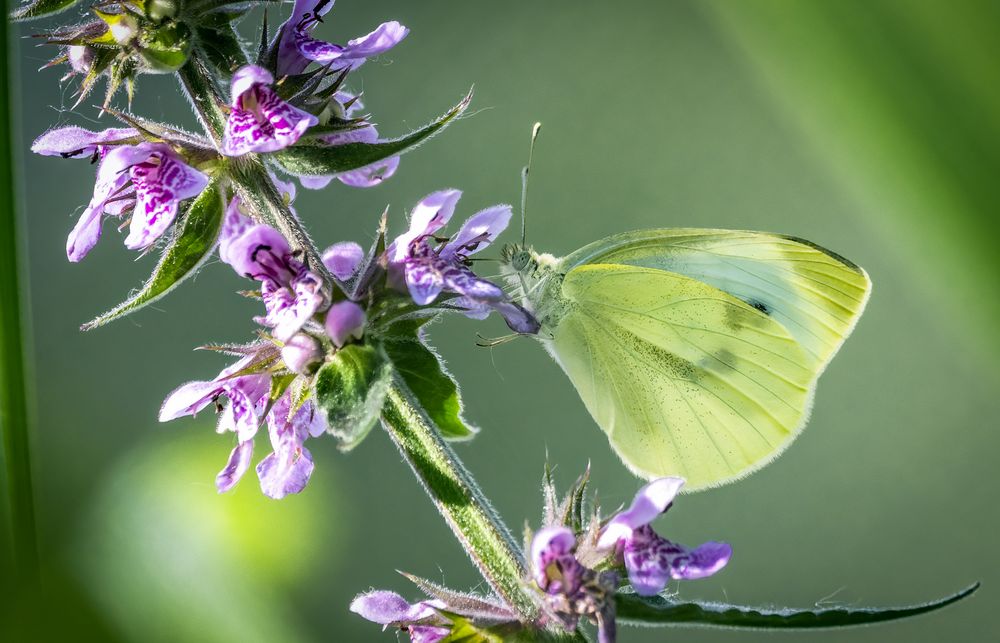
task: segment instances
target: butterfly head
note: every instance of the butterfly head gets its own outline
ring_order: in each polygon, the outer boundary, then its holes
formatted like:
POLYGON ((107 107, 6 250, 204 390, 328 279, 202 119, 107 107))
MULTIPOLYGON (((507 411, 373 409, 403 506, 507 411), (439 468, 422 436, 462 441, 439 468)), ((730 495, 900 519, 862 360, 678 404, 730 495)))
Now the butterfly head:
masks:
POLYGON ((534 251, 529 247, 523 244, 518 243, 504 244, 501 253, 501 261, 511 272, 524 275, 533 272, 537 267, 537 261, 534 257, 534 251))

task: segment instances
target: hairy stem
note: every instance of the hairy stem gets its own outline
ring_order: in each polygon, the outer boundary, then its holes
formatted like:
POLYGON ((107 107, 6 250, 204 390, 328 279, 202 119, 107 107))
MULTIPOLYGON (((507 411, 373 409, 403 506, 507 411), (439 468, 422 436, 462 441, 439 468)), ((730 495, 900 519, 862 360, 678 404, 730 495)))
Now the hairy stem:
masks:
POLYGON ((398 377, 389 393, 383 412, 382 424, 487 582, 526 622, 536 617, 536 606, 524 586, 525 568, 519 547, 474 480, 404 383, 398 377))
MULTIPOLYGON (((13 152, 18 147, 12 139, 13 126, 10 105, 10 66, 15 60, 8 43, 9 27, 6 22, 0 30, 0 51, 6 53, 0 67, 0 427, 3 431, 10 516, 16 569, 19 581, 31 582, 38 578, 38 558, 31 467, 29 425, 24 350, 22 295, 20 279, 20 236, 18 230, 18 211, 16 207, 13 152)), ((0 0, 0 7, 6 16, 6 3, 0 0)))
POLYGON ((277 189, 263 164, 259 158, 240 158, 238 163, 233 163, 231 176, 235 190, 253 218, 278 230, 289 242, 292 248, 302 251, 307 258, 309 268, 321 276, 328 285, 334 284, 332 276, 324 265, 314 242, 277 189))

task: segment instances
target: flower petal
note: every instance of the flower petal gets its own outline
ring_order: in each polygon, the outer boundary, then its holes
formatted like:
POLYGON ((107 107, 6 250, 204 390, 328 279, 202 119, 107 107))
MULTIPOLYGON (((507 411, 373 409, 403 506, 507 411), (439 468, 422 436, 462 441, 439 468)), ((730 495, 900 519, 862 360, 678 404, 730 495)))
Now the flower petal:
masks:
POLYGON ((289 306, 284 298, 277 298, 273 300, 275 307, 269 302, 266 289, 262 289, 265 305, 268 309, 267 319, 273 327, 273 334, 276 339, 284 342, 291 338, 316 312, 325 300, 321 290, 322 284, 318 276, 303 267, 290 284, 294 292, 294 296, 289 306))
POLYGON ((650 482, 638 491, 629 509, 618 514, 609 521, 599 538, 597 546, 601 549, 613 548, 620 540, 630 537, 633 531, 647 525, 667 509, 684 484, 684 479, 676 477, 665 477, 650 482))
POLYGON ((262 84, 267 85, 273 84, 274 78, 270 72, 262 67, 255 65, 246 65, 235 71, 231 80, 231 106, 236 108, 241 106, 241 98, 256 85, 262 84))
POLYGON ((293 106, 284 100, 269 86, 271 75, 260 67, 250 65, 242 68, 234 75, 232 109, 226 124, 221 151, 226 156, 238 156, 253 152, 261 153, 278 151, 295 143, 307 129, 318 123, 317 117, 293 106))
POLYGON ((315 414, 313 408, 304 406, 292 418, 288 417, 290 409, 290 397, 286 393, 274 406, 268 416, 269 435, 274 451, 257 465, 257 472, 263 493, 274 499, 280 499, 288 494, 299 493, 304 489, 312 473, 314 466, 310 452, 303 445, 310 432, 310 421, 315 414))
POLYGON ((345 281, 351 279, 357 270, 365 255, 364 251, 359 244, 352 242, 341 242, 328 247, 322 254, 322 262, 338 280, 345 281))
MULTIPOLYGON (((502 300, 505 296, 503 290, 495 284, 479 277, 470 269, 464 265, 453 261, 440 269, 445 289, 462 295, 475 301, 494 302, 502 300)), ((438 258, 443 263, 446 260, 438 258)))
POLYGON ((416 239, 425 235, 432 234, 443 227, 450 219, 454 212, 455 207, 462 194, 460 190, 449 189, 431 193, 420 201, 411 213, 409 230, 405 233, 396 238, 389 250, 389 257, 392 262, 402 262, 409 253, 410 244, 416 239))
POLYGON ((207 176, 187 165, 164 145, 155 156, 145 162, 132 166, 130 173, 136 191, 136 204, 125 245, 130 249, 144 249, 156 241, 175 219, 180 201, 200 194, 209 181, 207 176))
POLYGON ((334 175, 321 175, 317 176, 303 175, 298 177, 301 184, 304 188, 312 190, 319 190, 328 186, 329 184, 335 177, 334 175))
POLYGON ((449 628, 444 627, 421 625, 412 625, 408 628, 411 641, 411 643, 437 643, 448 637, 451 632, 449 628))
POLYGON ((655 595, 665 588, 670 579, 697 579, 709 576, 718 571, 728 563, 732 553, 731 547, 727 543, 710 542, 693 549, 674 543, 659 536, 647 525, 635 530, 634 534, 626 542, 623 554, 625 565, 630 581, 638 594, 645 596, 655 595))
POLYGON ((93 197, 67 240, 67 257, 72 262, 78 262, 93 248, 100 236, 101 215, 104 213, 108 200, 117 195, 125 186, 130 178, 127 172, 132 166, 145 161, 157 151, 155 144, 144 143, 136 146, 123 146, 114 148, 106 154, 99 167, 93 197))
POLYGON ((319 361, 322 357, 321 347, 316 339, 306 333, 297 333, 288 340, 281 349, 281 357, 282 361, 288 369, 296 373, 305 374, 310 370, 310 366, 319 361))
POLYGON ((64 158, 84 158, 92 156, 101 145, 125 140, 139 136, 138 132, 132 128, 111 128, 98 132, 94 132, 75 126, 68 126, 50 130, 38 137, 31 146, 31 151, 37 154, 48 156, 60 156, 64 158))
POLYGON ((339 174, 335 177, 342 183, 351 187, 362 188, 374 187, 391 177, 399 167, 400 157, 394 156, 358 169, 339 174))
POLYGON ((406 262, 405 267, 405 279, 408 290, 414 302, 420 305, 427 305, 434 301, 443 289, 444 283, 441 274, 428 265, 414 262, 406 262))
POLYGON ((367 620, 383 625, 403 626, 437 615, 436 608, 445 608, 444 604, 439 601, 420 601, 412 605, 396 592, 379 590, 359 595, 351 603, 349 609, 367 620))
POLYGON ((237 238, 228 240, 225 257, 220 257, 239 274, 259 281, 270 280, 282 283, 289 282, 293 274, 286 264, 285 259, 292 252, 285 238, 275 229, 262 223, 246 228, 237 238))
POLYGON ((468 255, 478 251, 489 245, 508 225, 512 215, 511 206, 503 204, 490 207, 479 212, 468 219, 456 235, 452 237, 442 250, 440 256, 445 259, 452 258, 455 254, 468 255))
POLYGON ((219 493, 223 493, 231 489, 241 478, 249 467, 251 461, 253 450, 253 440, 250 439, 240 443, 234 448, 224 469, 220 471, 216 478, 216 485, 219 493))
POLYGON ((305 487, 314 469, 314 465, 309 450, 301 446, 296 449, 273 452, 257 465, 256 471, 260 480, 261 489, 264 494, 272 499, 279 500, 287 495, 301 492, 305 487))
POLYGON ((215 395, 222 390, 222 386, 216 381, 193 381, 182 385, 169 394, 162 404, 159 414, 159 421, 164 422, 188 415, 194 415, 210 403, 215 395))
POLYGON ((233 242, 243 235, 246 231, 254 225, 250 218, 242 214, 240 207, 240 201, 238 196, 234 196, 227 207, 219 235, 219 256, 222 261, 232 266, 237 259, 231 256, 231 249, 233 242))
MULTIPOLYGON (((362 61, 367 58, 376 56, 394 47, 408 35, 409 29, 396 21, 390 21, 381 24, 374 30, 368 34, 348 41, 347 45, 343 49, 342 58, 360 59, 362 61)), ((359 61, 356 66, 361 65, 359 61)))

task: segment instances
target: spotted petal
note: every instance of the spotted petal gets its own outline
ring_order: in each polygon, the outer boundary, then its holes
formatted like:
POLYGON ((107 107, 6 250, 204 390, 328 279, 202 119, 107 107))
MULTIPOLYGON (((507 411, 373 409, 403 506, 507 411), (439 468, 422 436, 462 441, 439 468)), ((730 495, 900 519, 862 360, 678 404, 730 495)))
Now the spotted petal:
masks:
POLYGON ((300 54, 309 60, 323 64, 333 63, 336 68, 349 66, 356 69, 368 58, 376 56, 390 49, 400 42, 410 31, 395 20, 381 24, 367 35, 351 40, 343 46, 315 39, 308 35, 305 29, 297 30, 295 34, 295 44, 300 54))
POLYGON ((252 152, 263 153, 277 151, 294 144, 308 128, 317 124, 319 120, 315 116, 293 106, 282 99, 269 85, 273 78, 268 71, 250 64, 235 73, 232 85, 232 110, 226 124, 222 146, 222 153, 228 156, 238 156, 252 152))
POLYGON ((166 230, 176 217, 180 201, 196 196, 207 186, 209 180, 206 175, 190 167, 165 146, 159 146, 158 153, 145 162, 132 166, 130 173, 135 188, 136 202, 129 233, 125 240, 126 247, 133 249, 145 249, 157 240, 166 230))
POLYGON ((638 594, 645 596, 655 595, 664 589, 670 579, 681 579, 690 580, 708 577, 720 570, 728 563, 732 553, 731 547, 727 543, 708 542, 691 549, 662 538, 647 525, 637 529, 626 543, 624 551, 624 560, 630 581, 638 594))
POLYGON ((100 238, 102 217, 109 201, 123 189, 129 180, 128 169, 134 165, 145 161, 156 152, 156 146, 145 143, 140 145, 117 147, 107 153, 98 170, 93 196, 67 240, 67 257, 72 262, 78 262, 91 250, 100 238))

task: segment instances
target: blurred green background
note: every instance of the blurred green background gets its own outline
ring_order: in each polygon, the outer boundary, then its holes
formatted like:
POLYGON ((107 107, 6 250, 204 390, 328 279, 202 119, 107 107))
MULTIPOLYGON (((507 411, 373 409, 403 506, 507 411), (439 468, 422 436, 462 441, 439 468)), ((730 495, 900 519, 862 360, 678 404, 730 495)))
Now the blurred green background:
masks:
MULTIPOLYGON (((497 2, 341 0, 316 33, 340 43, 394 18, 413 30, 401 46, 352 77, 385 135, 398 135, 440 114, 475 83, 473 114, 403 160, 396 178, 364 192, 335 184, 321 193, 301 192, 296 207, 321 243, 371 239, 377 216, 388 203, 396 230, 419 197, 446 186, 465 190, 458 217, 499 201, 516 203, 531 123, 544 122, 534 170, 528 230, 536 248, 560 255, 615 231, 658 226, 703 226, 776 231, 809 238, 865 266, 876 284, 867 314, 822 379, 810 426, 781 459, 743 482, 683 498, 660 524, 662 533, 685 543, 728 539, 736 551, 730 567, 712 579, 671 586, 681 597, 795 607, 918 603, 983 580, 975 598, 937 615, 871 629, 785 634, 700 630, 621 630, 621 641, 922 641, 995 639, 1000 557, 992 543, 1000 523, 996 502, 1000 366, 997 229, 1000 199, 1000 2, 806 0, 497 2)), ((71 115, 72 84, 59 87, 59 70, 36 71, 53 53, 25 39, 21 44, 22 191, 28 242, 36 425, 34 455, 43 552, 54 596, 41 603, 23 595, 7 601, 0 622, 14 640, 239 641, 291 642, 393 640, 346 610, 352 596, 373 586, 417 594, 394 570, 404 570, 460 588, 478 588, 477 575, 384 434, 378 431, 349 456, 338 453, 332 439, 310 442, 317 468, 307 492, 276 503, 261 496, 251 472, 233 494, 218 497, 211 482, 228 455, 231 439, 214 435, 211 415, 159 426, 155 418, 162 398, 180 382, 215 375, 224 361, 189 349, 207 341, 247 339, 258 305, 232 294, 246 284, 216 261, 184 288, 135 316, 84 335, 77 326, 120 300, 150 272, 153 256, 136 261, 109 223, 104 240, 79 266, 65 262, 64 240, 92 189, 93 168, 84 163, 31 156, 27 144, 52 124, 113 125, 89 107, 71 115)), ((530 340, 490 349, 475 348, 476 333, 502 334, 502 323, 452 319, 435 327, 433 337, 463 386, 469 415, 484 431, 457 449, 514 530, 540 519, 539 482, 546 450, 565 486, 590 462, 605 507, 627 501, 639 484, 616 459, 558 367, 530 340)), ((145 77, 134 108, 146 116, 194 124, 176 84, 170 77, 145 77)))

